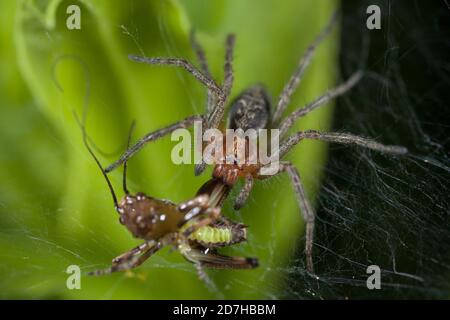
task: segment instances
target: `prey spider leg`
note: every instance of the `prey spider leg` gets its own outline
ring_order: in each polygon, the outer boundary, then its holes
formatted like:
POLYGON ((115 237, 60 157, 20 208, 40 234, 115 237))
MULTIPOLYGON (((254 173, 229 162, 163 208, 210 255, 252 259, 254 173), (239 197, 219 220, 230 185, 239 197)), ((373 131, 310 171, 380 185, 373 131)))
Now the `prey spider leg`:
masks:
POLYGON ((141 254, 145 251, 150 247, 155 245, 155 241, 147 241, 124 253, 116 257, 111 261, 113 265, 121 263, 123 261, 128 260, 133 256, 141 254))
POLYGON ((108 268, 96 270, 88 273, 88 275, 95 276, 100 276, 109 274, 114 272, 125 271, 130 270, 137 267, 147 260, 149 257, 155 253, 162 247, 160 243, 156 243, 152 241, 148 241, 117 257, 112 260, 112 266, 108 268))
POLYGON ((204 267, 214 269, 230 269, 228 268, 237 269, 247 269, 251 266, 259 264, 257 260, 253 258, 249 258, 233 256, 228 256, 222 255, 218 253, 214 250, 209 250, 207 255, 204 253, 204 249, 192 249, 188 254, 189 258, 199 263, 201 267, 204 267))

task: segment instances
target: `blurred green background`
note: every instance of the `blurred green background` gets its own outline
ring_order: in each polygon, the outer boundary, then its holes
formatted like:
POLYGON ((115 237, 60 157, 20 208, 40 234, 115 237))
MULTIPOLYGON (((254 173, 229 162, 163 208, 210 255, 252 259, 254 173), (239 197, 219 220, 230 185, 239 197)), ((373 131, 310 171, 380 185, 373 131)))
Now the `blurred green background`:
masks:
MULTIPOLYGON (((132 274, 116 274, 99 278, 82 276, 81 290, 67 290, 65 268, 75 263, 85 272, 108 266, 112 258, 139 244, 118 221, 106 184, 83 146, 80 132, 71 110, 82 110, 87 84, 90 92, 87 131, 103 154, 101 160, 104 166, 115 160, 124 148, 128 127, 133 119, 138 120, 134 138, 193 114, 203 113, 206 101, 204 88, 182 70, 138 64, 127 60, 127 54, 144 54, 148 56, 176 56, 194 59, 189 43, 189 31, 194 28, 205 48, 212 72, 218 81, 222 80, 223 44, 227 32, 236 33, 235 80, 232 97, 253 83, 264 83, 275 100, 307 46, 326 23, 336 5, 335 1, 266 0, 178 1, 161 0, 109 1, 41 1, 0 1, 0 298, 174 299, 221 298, 275 298, 283 288, 282 267, 298 246, 303 246, 303 225, 288 178, 284 176, 258 183, 247 206, 239 212, 233 212, 229 202, 224 208, 225 214, 250 226, 248 243, 224 250, 229 253, 259 257, 261 265, 258 269, 249 271, 209 271, 218 289, 210 291, 198 278, 193 266, 166 248, 150 259, 132 274), (67 8, 72 3, 81 7, 81 30, 67 30, 67 8), (74 55, 86 65, 90 81, 86 79, 81 62, 60 57, 74 55), (58 91, 53 78, 53 70, 64 91, 58 91)), ((193 166, 175 166, 170 159, 170 150, 175 143, 166 138, 148 146, 131 161, 129 167, 129 187, 133 192, 142 191, 153 196, 179 202, 190 198, 210 175, 210 169, 200 177, 193 177, 193 166)), ((337 27, 332 35, 321 45, 300 89, 294 96, 290 109, 306 102, 333 85, 337 75, 337 27)), ((326 157, 325 144, 305 143, 289 156, 303 175, 309 196, 312 200, 320 180, 320 168, 326 157)), ((298 127, 329 129, 332 108, 323 108, 301 121, 298 127)), ((121 169, 110 175, 116 188, 120 191, 121 169)))

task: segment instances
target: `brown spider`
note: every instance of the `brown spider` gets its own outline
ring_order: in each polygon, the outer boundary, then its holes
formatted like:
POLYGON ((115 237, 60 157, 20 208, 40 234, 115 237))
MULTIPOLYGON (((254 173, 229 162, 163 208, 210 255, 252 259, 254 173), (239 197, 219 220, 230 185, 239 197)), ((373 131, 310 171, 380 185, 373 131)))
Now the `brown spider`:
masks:
POLYGON ((233 257, 220 255, 215 248, 228 246, 246 241, 247 230, 245 225, 231 221, 221 215, 220 207, 231 189, 216 179, 211 179, 202 186, 194 198, 177 205, 167 200, 153 198, 140 192, 135 195, 130 194, 126 185, 126 162, 124 162, 123 187, 125 195, 119 203, 109 178, 104 171, 98 159, 89 145, 85 127, 78 121, 82 130, 84 144, 102 172, 110 190, 116 210, 120 216, 119 220, 136 238, 145 239, 144 243, 113 259, 111 268, 90 272, 89 275, 100 275, 129 270, 140 265, 156 252, 164 246, 171 245, 196 266, 201 280, 206 278, 202 268, 252 269, 258 266, 257 258, 233 257))
MULTIPOLYGON (((311 139, 360 146, 381 152, 399 155, 407 153, 407 149, 400 146, 384 145, 373 140, 347 133, 328 133, 312 130, 300 131, 286 138, 288 132, 297 120, 312 111, 326 104, 331 100, 347 92, 362 78, 362 72, 358 71, 343 83, 320 96, 308 104, 297 109, 282 120, 282 116, 290 100, 293 93, 298 86, 307 67, 311 62, 315 49, 330 32, 337 19, 335 12, 326 26, 307 49, 293 74, 285 86, 272 113, 271 106, 266 90, 261 86, 253 86, 242 93, 231 104, 228 120, 227 127, 231 129, 251 129, 278 128, 281 141, 279 149, 279 157, 281 158, 303 139, 311 139)), ((144 146, 148 142, 158 139, 180 128, 186 128, 192 126, 195 121, 203 121, 205 128, 218 128, 222 122, 226 103, 228 99, 233 80, 232 61, 235 36, 229 34, 226 41, 226 48, 223 85, 219 86, 210 75, 204 52, 198 43, 193 39, 193 47, 200 62, 200 70, 196 68, 187 60, 178 58, 150 58, 131 55, 129 58, 134 61, 150 64, 163 65, 172 65, 184 68, 208 88, 207 115, 194 115, 159 130, 147 134, 123 154, 120 159, 104 170, 109 172, 126 161, 144 146)), ((239 178, 245 178, 245 183, 235 201, 235 208, 239 209, 244 205, 250 193, 255 179, 264 179, 268 177, 260 174, 263 164, 251 165, 244 163, 217 163, 214 168, 213 177, 221 180, 230 187, 234 185, 239 178)), ((315 214, 306 196, 298 170, 289 161, 281 161, 278 173, 286 172, 290 176, 296 195, 298 204, 306 224, 306 236, 305 251, 308 271, 313 273, 312 249, 315 220, 315 214)), ((195 174, 200 174, 205 168, 205 163, 196 166, 195 174)))

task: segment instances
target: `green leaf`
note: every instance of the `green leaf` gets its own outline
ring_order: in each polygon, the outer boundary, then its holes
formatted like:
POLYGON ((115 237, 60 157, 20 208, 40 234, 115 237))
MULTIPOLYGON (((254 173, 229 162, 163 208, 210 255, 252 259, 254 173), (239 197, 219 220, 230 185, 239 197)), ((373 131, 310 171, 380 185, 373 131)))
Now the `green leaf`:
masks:
MULTIPOLYGON (((0 193, 2 265, 0 269, 2 296, 9 298, 111 298, 115 299, 182 298, 273 298, 283 287, 283 267, 297 245, 302 245, 303 224, 290 182, 286 176, 258 182, 247 206, 236 214, 228 202, 224 209, 225 214, 250 226, 248 243, 225 249, 227 253, 259 257, 261 265, 257 270, 227 271, 208 271, 218 290, 210 290, 198 279, 195 269, 177 253, 162 250, 131 275, 119 274, 98 278, 82 276, 82 290, 66 289, 66 267, 76 263, 85 271, 108 266, 112 258, 139 244, 118 222, 106 184, 82 143, 81 134, 72 112, 81 114, 88 89, 87 131, 99 149, 108 154, 100 158, 104 166, 112 162, 124 150, 128 128, 133 119, 138 120, 135 138, 195 113, 202 113, 205 106, 205 89, 184 70, 136 64, 127 59, 128 54, 144 54, 148 56, 176 56, 194 59, 188 40, 190 29, 195 28, 206 50, 213 74, 218 81, 222 78, 224 40, 228 32, 236 33, 235 80, 232 97, 253 83, 265 83, 275 101, 307 46, 324 26, 335 7, 334 1, 237 1, 171 1, 167 0, 143 1, 81 1, 81 30, 68 30, 66 9, 73 1, 24 1, 2 3, 1 12, 12 24, 6 23, 0 41, 7 45, 0 60, 13 62, 0 70, 2 106, 1 110, 0 147, 9 151, 0 158, 2 164, 0 193)), ((209 177, 210 170, 200 177, 193 176, 193 165, 179 166, 172 163, 169 153, 174 144, 168 138, 149 145, 130 161, 129 185, 132 191, 143 191, 152 196, 179 202, 190 198, 209 177)), ((300 89, 294 96, 290 109, 300 106, 333 85, 336 72, 337 35, 333 34, 321 45, 300 89)), ((320 168, 326 157, 325 145, 317 143, 305 143, 289 156, 298 167, 306 185, 308 196, 312 201, 320 180, 320 168)), ((332 108, 323 108, 299 122, 298 128, 329 128, 332 108)), ((119 169, 111 175, 115 188, 120 191, 121 173, 119 169)))

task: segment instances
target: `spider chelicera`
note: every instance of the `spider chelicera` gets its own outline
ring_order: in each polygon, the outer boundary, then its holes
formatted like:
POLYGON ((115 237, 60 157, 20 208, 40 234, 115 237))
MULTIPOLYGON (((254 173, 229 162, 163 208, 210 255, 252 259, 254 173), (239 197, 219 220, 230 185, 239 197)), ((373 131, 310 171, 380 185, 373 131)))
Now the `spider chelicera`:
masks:
MULTIPOLYGON (((278 128, 281 141, 279 149, 279 158, 283 158, 296 144, 305 139, 310 139, 359 146, 385 153, 400 155, 407 153, 407 149, 401 146, 384 145, 373 140, 348 133, 322 132, 314 130, 300 131, 288 136, 289 131, 297 120, 314 110, 325 105, 333 99, 349 91, 362 77, 362 71, 357 71, 344 82, 304 106, 297 109, 283 119, 282 116, 313 57, 315 49, 330 32, 337 19, 338 14, 334 13, 326 26, 309 46, 280 95, 273 112, 266 90, 261 86, 252 86, 239 95, 231 104, 227 124, 223 120, 225 105, 228 100, 233 81, 232 61, 235 38, 232 34, 227 36, 224 69, 224 80, 221 86, 217 84, 210 74, 204 52, 200 45, 192 37, 192 45, 199 61, 200 70, 187 60, 180 58, 150 58, 132 55, 128 57, 133 61, 155 65, 169 65, 183 68, 190 73, 206 87, 208 94, 206 115, 194 115, 159 130, 147 134, 125 152, 117 161, 106 168, 105 172, 109 172, 126 161, 142 148, 147 143, 160 138, 180 128, 187 128, 191 126, 197 121, 202 121, 205 129, 212 128, 249 129, 278 128)), ((235 208, 239 209, 244 205, 252 189, 255 179, 265 179, 269 176, 260 174, 263 164, 251 165, 244 163, 229 164, 225 163, 216 163, 213 172, 213 177, 220 180, 231 188, 239 178, 244 178, 245 182, 235 201, 235 208)), ((298 203, 306 225, 305 251, 307 270, 312 273, 314 272, 312 255, 315 214, 307 197, 298 171, 291 162, 281 160, 278 173, 287 172, 292 182, 298 203)), ((204 162, 196 166, 195 171, 197 175, 203 172, 206 166, 204 162)))
POLYGON ((89 275, 103 275, 118 271, 125 271, 139 266, 162 247, 170 245, 180 252, 186 259, 194 264, 197 268, 200 278, 205 280, 206 275, 203 271, 203 267, 210 268, 237 269, 250 269, 258 266, 258 260, 254 258, 223 256, 217 252, 216 248, 228 246, 246 241, 247 230, 245 225, 234 222, 222 216, 220 207, 231 189, 216 179, 211 179, 202 186, 194 198, 177 205, 167 200, 158 199, 148 196, 141 192, 133 195, 128 191, 126 184, 126 162, 124 162, 123 183, 123 188, 125 195, 122 200, 118 201, 112 185, 101 164, 89 144, 84 124, 78 121, 82 130, 84 144, 103 174, 111 193, 115 208, 120 216, 119 221, 131 232, 134 237, 146 240, 142 244, 113 259, 111 268, 93 271, 89 275))

